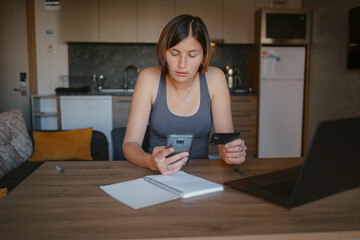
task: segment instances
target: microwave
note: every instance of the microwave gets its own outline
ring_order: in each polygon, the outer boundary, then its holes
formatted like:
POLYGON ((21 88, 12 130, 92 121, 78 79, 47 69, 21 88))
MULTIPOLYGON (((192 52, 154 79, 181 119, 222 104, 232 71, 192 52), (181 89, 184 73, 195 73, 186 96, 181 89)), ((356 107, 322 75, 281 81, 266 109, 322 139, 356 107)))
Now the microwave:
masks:
POLYGON ((255 41, 264 44, 310 44, 311 22, 311 10, 303 8, 296 9, 276 8, 263 8, 256 11, 255 18, 255 41))

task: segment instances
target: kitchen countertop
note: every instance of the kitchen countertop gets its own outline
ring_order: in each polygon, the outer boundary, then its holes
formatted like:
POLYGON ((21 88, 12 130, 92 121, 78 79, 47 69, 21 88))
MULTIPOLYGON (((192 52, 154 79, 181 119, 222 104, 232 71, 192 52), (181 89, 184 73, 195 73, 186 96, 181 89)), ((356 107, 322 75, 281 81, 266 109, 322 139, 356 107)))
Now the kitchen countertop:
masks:
POLYGON ((91 91, 87 93, 56 93, 56 95, 61 96, 69 96, 74 95, 78 96, 85 95, 83 96, 96 95, 104 95, 121 96, 132 96, 133 92, 103 92, 95 91, 91 91))
MULTIPOLYGON (((83 96, 96 95, 103 95, 122 96, 132 96, 133 92, 132 91, 112 92, 103 92, 95 91, 91 91, 87 93, 56 93, 57 96, 69 96, 74 95, 78 96, 85 95, 83 96)), ((257 96, 257 94, 252 92, 253 93, 243 92, 230 92, 230 95, 233 96, 257 96)))

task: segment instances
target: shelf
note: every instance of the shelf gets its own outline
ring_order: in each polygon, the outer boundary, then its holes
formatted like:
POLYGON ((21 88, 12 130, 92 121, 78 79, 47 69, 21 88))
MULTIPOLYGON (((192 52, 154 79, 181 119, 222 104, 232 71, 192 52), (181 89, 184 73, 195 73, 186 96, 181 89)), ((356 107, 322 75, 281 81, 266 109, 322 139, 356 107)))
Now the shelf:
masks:
POLYGON ((56 112, 50 112, 52 113, 48 112, 49 113, 45 112, 35 112, 34 115, 36 117, 57 117, 58 115, 58 113, 56 112))
POLYGON ((60 130, 61 128, 59 119, 58 102, 58 97, 54 95, 32 95, 32 130, 60 130))

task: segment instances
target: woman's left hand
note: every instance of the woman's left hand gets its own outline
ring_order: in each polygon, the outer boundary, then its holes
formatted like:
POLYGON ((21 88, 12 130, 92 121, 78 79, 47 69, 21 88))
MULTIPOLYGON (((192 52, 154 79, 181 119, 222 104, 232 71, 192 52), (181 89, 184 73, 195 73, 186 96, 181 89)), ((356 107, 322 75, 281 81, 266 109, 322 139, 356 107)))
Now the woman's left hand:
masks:
POLYGON ((240 164, 244 162, 245 160, 246 152, 247 148, 244 142, 244 140, 238 138, 228 143, 224 146, 222 150, 223 152, 223 160, 228 164, 240 164))

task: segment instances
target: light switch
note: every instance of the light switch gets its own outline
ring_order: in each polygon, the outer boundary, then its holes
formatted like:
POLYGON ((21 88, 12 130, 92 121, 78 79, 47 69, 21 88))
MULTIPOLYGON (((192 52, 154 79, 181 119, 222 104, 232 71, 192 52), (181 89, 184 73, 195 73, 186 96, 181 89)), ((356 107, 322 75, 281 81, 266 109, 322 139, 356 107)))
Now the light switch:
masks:
POLYGON ((47 48, 47 51, 50 53, 55 53, 55 47, 51 44, 49 44, 47 48))

